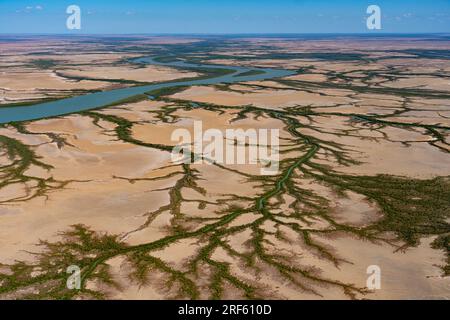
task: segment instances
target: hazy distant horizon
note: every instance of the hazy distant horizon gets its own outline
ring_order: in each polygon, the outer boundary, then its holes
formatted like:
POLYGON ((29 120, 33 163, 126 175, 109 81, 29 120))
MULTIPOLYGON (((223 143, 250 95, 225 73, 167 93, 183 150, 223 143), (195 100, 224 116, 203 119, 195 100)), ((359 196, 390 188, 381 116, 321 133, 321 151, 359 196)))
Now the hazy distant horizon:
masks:
POLYGON ((0 36, 62 36, 66 37, 101 36, 173 36, 195 36, 199 37, 204 36, 308 36, 312 35, 325 36, 357 36, 372 37, 395 36, 422 36, 426 35, 433 36, 450 36, 450 32, 419 32, 409 33, 393 32, 373 33, 341 32, 334 33, 320 32, 298 33, 272 33, 268 32, 254 33, 184 33, 84 33, 86 34, 80 33, 73 34, 65 33, 5 33, 0 32, 0 36))

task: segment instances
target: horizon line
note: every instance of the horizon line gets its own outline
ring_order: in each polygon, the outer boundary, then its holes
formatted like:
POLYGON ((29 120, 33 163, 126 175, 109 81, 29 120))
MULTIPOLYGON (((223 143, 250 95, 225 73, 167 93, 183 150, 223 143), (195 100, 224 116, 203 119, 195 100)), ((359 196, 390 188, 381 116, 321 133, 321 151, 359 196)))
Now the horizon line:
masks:
POLYGON ((222 32, 212 33, 199 33, 195 32, 189 33, 178 33, 174 32, 160 33, 68 33, 34 33, 30 32, 24 33, 8 33, 0 32, 0 36, 9 35, 26 35, 30 36, 35 35, 45 35, 68 36, 90 36, 94 35, 101 36, 115 36, 119 35, 138 36, 207 36, 234 35, 367 35, 379 36, 382 35, 450 35, 450 32, 302 32, 253 32, 231 33, 222 32))

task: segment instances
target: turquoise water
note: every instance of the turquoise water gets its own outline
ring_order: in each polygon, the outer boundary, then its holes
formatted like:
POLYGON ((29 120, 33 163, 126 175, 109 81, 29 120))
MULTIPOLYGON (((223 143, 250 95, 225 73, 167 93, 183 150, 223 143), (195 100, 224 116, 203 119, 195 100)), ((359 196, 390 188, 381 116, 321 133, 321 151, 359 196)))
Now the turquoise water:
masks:
POLYGON ((184 68, 227 69, 235 71, 226 75, 204 79, 159 83, 150 85, 112 90, 88 94, 56 101, 36 104, 27 106, 0 108, 0 123, 6 123, 14 121, 27 121, 73 113, 98 108, 130 97, 148 92, 157 89, 167 88, 177 86, 208 85, 222 83, 233 83, 247 81, 258 81, 287 76, 295 74, 295 72, 281 69, 252 68, 232 66, 226 66, 206 64, 193 64, 182 61, 178 61, 165 63, 155 61, 149 57, 145 57, 132 60, 134 63, 160 65, 184 68), (258 70, 264 73, 237 77, 236 76, 251 70, 258 70))

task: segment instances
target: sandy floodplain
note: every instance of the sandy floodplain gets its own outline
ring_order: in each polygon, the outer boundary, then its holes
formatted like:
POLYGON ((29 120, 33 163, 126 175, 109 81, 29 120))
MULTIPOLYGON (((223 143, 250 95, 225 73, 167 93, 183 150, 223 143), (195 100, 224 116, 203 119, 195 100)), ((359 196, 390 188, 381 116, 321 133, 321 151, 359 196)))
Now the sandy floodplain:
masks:
POLYGON ((209 63, 296 69, 296 75, 280 79, 180 88, 146 99, 70 115, 27 122, 3 124, 0 131, 0 299, 46 298, 52 299, 450 299, 449 254, 447 243, 450 217, 450 99, 448 58, 427 59, 427 50, 450 50, 448 41, 387 38, 370 41, 341 38, 317 40, 254 37, 223 40, 193 38, 132 36, 126 41, 105 37, 98 41, 69 42, 81 53, 71 56, 66 39, 47 39, 45 53, 41 43, 32 38, 6 42, 0 55, 1 104, 70 95, 158 81, 201 76, 193 71, 150 66, 138 68, 123 61, 144 55, 163 56, 170 52, 184 59, 203 59, 209 63), (185 129, 194 136, 194 124, 200 122, 206 131, 279 129, 279 169, 274 175, 261 175, 262 164, 174 163, 171 158, 174 130, 185 129), (66 267, 80 264, 84 280, 80 292, 66 289, 66 267), (381 270, 380 288, 368 288, 368 268, 375 266, 381 270), (207 52, 201 44, 209 40, 207 52))

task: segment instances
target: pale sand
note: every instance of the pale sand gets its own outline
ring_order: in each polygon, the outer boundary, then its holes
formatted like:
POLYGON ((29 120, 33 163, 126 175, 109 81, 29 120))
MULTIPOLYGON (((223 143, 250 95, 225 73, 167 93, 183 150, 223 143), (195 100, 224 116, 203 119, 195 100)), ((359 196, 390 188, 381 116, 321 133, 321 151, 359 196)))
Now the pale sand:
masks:
POLYGON ((47 98, 61 98, 73 94, 71 90, 103 90, 111 87, 111 83, 100 81, 94 81, 84 80, 77 82, 60 77, 49 71, 45 71, 25 70, 21 69, 20 71, 13 71, 8 73, 0 78, 0 104, 5 103, 19 102, 47 98))
MULTIPOLYGON (((41 157, 40 161, 55 166, 50 172, 56 180, 75 180, 82 181, 69 184, 65 189, 50 193, 48 199, 41 197, 20 204, 2 205, 2 213, 0 220, 4 227, 0 232, 0 237, 3 244, 2 262, 29 256, 20 250, 32 250, 39 239, 53 239, 58 230, 65 230, 70 224, 83 223, 97 230, 105 230, 119 234, 136 228, 145 221, 144 213, 169 201, 164 192, 148 192, 148 190, 158 189, 167 186, 166 180, 133 184, 123 180, 114 179, 113 176, 126 176, 143 175, 169 163, 169 156, 154 150, 114 141, 101 133, 101 129, 93 125, 90 119, 78 116, 72 116, 63 119, 45 120, 35 122, 29 126, 30 130, 47 132, 52 128, 53 132, 62 132, 67 134, 69 142, 76 147, 67 146, 59 150, 55 144, 44 144, 36 147, 36 151, 41 157)), ((42 175, 42 170, 37 171, 31 167, 28 173, 42 175)), ((2 196, 7 196, 10 192, 2 189, 2 196)), ((46 136, 36 135, 32 138, 46 136)))
MULTIPOLYGON (((347 148, 349 156, 353 159, 361 161, 363 164, 348 167, 336 165, 335 163, 329 163, 336 169, 344 173, 366 175, 388 174, 405 176, 417 178, 429 178, 440 176, 450 175, 450 160, 447 154, 443 152, 423 141, 428 141, 427 137, 411 131, 402 132, 402 137, 398 136, 397 130, 393 129, 386 130, 388 135, 394 133, 393 142, 380 139, 375 142, 368 143, 363 137, 337 136, 334 134, 345 128, 345 124, 335 117, 328 117, 328 120, 316 118, 315 126, 327 130, 333 134, 319 133, 310 129, 301 129, 300 132, 320 138, 325 140, 332 141, 342 144, 347 148), (397 140, 409 136, 409 141, 415 141, 418 139, 423 142, 411 142, 411 147, 405 146, 397 140)), ((352 128, 347 125, 347 129, 352 128)))
POLYGON ((123 65, 125 66, 93 66, 79 67, 76 69, 68 69, 60 70, 61 75, 72 77, 72 76, 88 78, 111 79, 117 79, 130 80, 144 82, 160 82, 183 78, 197 77, 199 74, 192 72, 182 72, 167 67, 155 66, 147 66, 142 68, 138 68, 131 66, 123 65))
POLYGON ((433 90, 444 91, 450 91, 450 80, 445 78, 431 77, 421 77, 401 78, 395 81, 386 82, 381 85, 387 87, 400 88, 416 88, 433 90))
POLYGON ((282 90, 278 91, 268 90, 256 90, 251 93, 242 94, 237 92, 219 91, 209 87, 193 87, 180 93, 173 95, 174 98, 201 102, 211 103, 219 105, 235 106, 244 105, 252 105, 264 108, 279 108, 302 105, 323 106, 348 103, 353 100, 344 97, 334 97, 324 96, 314 93, 299 91, 282 90))
MULTIPOLYGON (((23 250, 36 251, 35 243, 40 239, 56 240, 56 233, 75 223, 85 223, 95 230, 124 235, 138 228, 147 221, 148 213, 169 202, 168 190, 155 190, 173 187, 181 174, 163 180, 153 181, 142 180, 132 183, 112 176, 131 179, 152 178, 181 171, 180 166, 161 168, 171 164, 169 153, 124 143, 115 139, 114 124, 101 120, 96 127, 89 118, 75 115, 57 119, 36 121, 26 127, 33 132, 49 132, 61 134, 71 145, 60 149, 45 135, 24 135, 9 127, 0 129, 0 134, 17 139, 31 146, 44 163, 52 164, 55 168, 48 171, 33 165, 25 174, 45 178, 86 180, 69 184, 67 188, 23 203, 0 205, 0 241, 3 245, 0 262, 7 263, 17 259, 32 259, 23 250)), ((380 265, 382 273, 382 289, 362 298, 376 299, 449 298, 449 279, 439 277, 441 270, 435 266, 445 264, 443 251, 429 249, 432 238, 423 239, 420 247, 394 253, 394 247, 362 241, 343 234, 313 236, 313 240, 324 246, 335 255, 350 262, 336 266, 322 257, 291 230, 280 225, 279 230, 292 242, 288 244, 267 233, 262 244, 270 254, 287 254, 290 263, 307 268, 319 268, 316 274, 324 278, 352 283, 365 288, 368 265, 380 265)), ((340 142, 347 151, 350 158, 362 161, 362 165, 338 166, 328 151, 320 150, 312 161, 330 166, 335 170, 351 174, 373 175, 386 173, 417 178, 430 178, 450 174, 449 155, 426 143, 431 139, 424 129, 406 130, 399 127, 386 127, 373 131, 366 122, 348 122, 349 117, 325 116, 298 117, 299 122, 321 129, 324 133, 301 127, 298 132, 328 141, 340 142), (345 130, 350 130, 357 137, 345 136, 345 130), (384 140, 384 133, 390 141, 384 140)), ((327 89, 312 93, 299 91, 263 89, 244 85, 232 85, 231 89, 243 92, 230 92, 211 87, 195 87, 176 94, 175 98, 234 106, 250 104, 274 110, 297 105, 311 105, 316 112, 332 112, 388 115, 400 109, 404 100, 396 96, 355 93, 347 90, 327 89)), ((254 60, 242 62, 230 60, 216 61, 224 64, 280 67, 292 69, 315 66, 314 74, 303 74, 291 78, 304 81, 325 81, 324 74, 329 71, 344 72, 353 79, 352 84, 361 85, 362 70, 384 70, 387 75, 389 65, 425 75, 384 84, 388 86, 409 87, 425 85, 422 89, 448 90, 445 82, 424 73, 450 71, 447 60, 409 59, 407 54, 390 52, 405 59, 380 60, 376 63, 366 64, 359 61, 320 61, 312 59, 259 60, 257 56, 266 52, 254 49, 254 60)), ((181 120, 174 123, 157 122, 156 114, 147 112, 160 110, 170 104, 152 101, 144 101, 98 111, 142 122, 133 127, 132 136, 145 142, 171 144, 170 136, 174 129, 185 128, 192 132, 193 120, 204 120, 204 130, 211 128, 279 128, 283 137, 289 137, 280 121, 263 118, 241 120, 230 124, 238 109, 228 110, 223 114, 197 109, 174 112, 181 120)), ((198 185, 207 191, 205 195, 188 188, 183 188, 181 211, 185 218, 212 218, 221 216, 220 211, 232 204, 250 208, 254 201, 230 199, 230 194, 254 198, 265 191, 259 181, 248 182, 245 176, 210 165, 193 165, 192 169, 198 170, 198 185), (197 204, 202 201, 210 202, 201 210, 197 204)), ((316 290, 321 296, 303 291, 281 278, 277 270, 256 259, 260 274, 246 267, 241 260, 217 248, 210 258, 229 263, 232 274, 263 287, 261 293, 266 297, 294 299, 345 299, 342 289, 299 278, 306 286, 316 290)), ((15 66, 10 74, 17 74, 11 83, 19 88, 12 91, 0 90, 3 98, 22 100, 60 94, 64 90, 72 90, 75 83, 51 76, 51 72, 29 69, 29 78, 19 81, 19 65, 37 57, 17 54, 40 49, 41 43, 2 43, 2 52, 11 52, 14 56, 0 56, 0 66, 15 66), (42 90, 33 90, 36 83, 43 86, 42 90)), ((437 50, 449 50, 450 46, 445 42, 413 41, 306 41, 253 38, 244 41, 257 44, 266 43, 283 49, 285 53, 306 52, 361 52, 375 58, 383 56, 378 48, 406 49, 424 46, 437 50)), ((295 170, 295 185, 314 192, 330 200, 331 209, 327 214, 338 222, 358 227, 367 225, 381 219, 379 208, 362 196, 349 192, 346 197, 340 197, 330 188, 302 176, 299 170, 295 170)), ((107 261, 123 288, 119 290, 108 289, 111 298, 126 299, 162 299, 173 296, 177 288, 169 289, 165 284, 168 275, 155 270, 150 273, 148 286, 138 286, 126 277, 131 268, 120 257, 107 261)), ((154 81, 147 68, 133 69, 110 66, 114 62, 134 55, 93 53, 69 56, 76 64, 79 75, 116 77, 141 81, 154 81)), ((416 122, 449 124, 448 100, 412 97, 406 102, 411 111, 383 120, 410 123, 416 122)), ((198 237, 185 241, 179 241, 156 253, 163 261, 183 271, 204 243, 198 237)), ((146 228, 128 235, 124 240, 131 245, 146 243, 168 236, 174 216, 164 211, 146 228)), ((244 230, 225 239, 238 251, 246 254, 251 251, 251 230, 244 230)), ((274 212, 287 214, 280 221, 293 222, 292 196, 283 195, 281 203, 272 198, 268 204, 275 207, 274 212)), ((0 200, 23 195, 26 189, 35 186, 36 182, 14 184, 0 191, 0 200)), ((195 281, 200 287, 200 298, 209 298, 205 287, 212 273, 211 268, 203 264, 195 281)), ((302 228, 323 230, 331 227, 326 220, 318 216, 310 216, 300 223, 302 228)), ((137 41, 141 44, 172 43, 190 43, 196 39, 149 38, 137 41)), ((249 212, 237 218, 229 226, 236 226, 253 222, 258 216, 249 212)), ((225 283, 224 298, 243 299, 242 292, 225 283)), ((259 173, 259 166, 237 165, 228 167, 247 173, 259 173)), ((188 230, 195 230, 206 222, 188 221, 181 224, 188 230)), ((266 233, 278 231, 274 223, 266 222, 261 227, 266 233)), ((262 81, 248 84, 288 88, 272 81, 262 81)), ((65 62, 68 54, 38 56, 65 62)), ((47 42, 48 48, 62 48, 63 41, 47 42)), ((172 70, 164 70, 158 77, 176 76, 172 70)), ((293 151, 281 157, 299 157, 304 153, 293 151)), ((224 54, 230 55, 246 53, 237 48, 224 54)), ((12 162, 2 153, 0 159, 2 165, 12 162)), ((76 87, 94 85, 86 81, 78 83, 76 87)), ((450 137, 443 131, 445 141, 450 142, 450 137)), ((96 288, 96 283, 89 283, 88 288, 96 288)), ((392 240, 392 234, 383 236, 392 240)), ((96 85, 107 85, 100 81, 96 85)))
POLYGON ((411 248, 404 252, 394 252, 394 248, 388 246, 359 241, 346 236, 340 236, 327 239, 321 237, 320 241, 333 246, 339 254, 350 260, 354 264, 343 264, 340 271, 332 275, 343 280, 364 287, 368 276, 366 272, 368 266, 375 265, 381 267, 381 290, 376 290, 368 297, 372 299, 449 299, 450 278, 441 278, 441 269, 437 266, 445 264, 445 253, 438 250, 430 250, 430 245, 434 238, 425 238, 417 248, 411 248))
POLYGON ((299 74, 301 75, 289 76, 291 77, 286 77, 286 79, 291 80, 307 81, 314 82, 320 82, 327 81, 328 77, 322 74, 299 74))
POLYGON ((22 70, 19 72, 9 73, 0 79, 0 87, 7 90, 19 90, 28 91, 41 89, 58 90, 67 90, 82 89, 87 90, 98 89, 107 86, 107 82, 90 81, 86 80, 78 82, 68 80, 57 76, 51 72, 45 71, 22 70))

